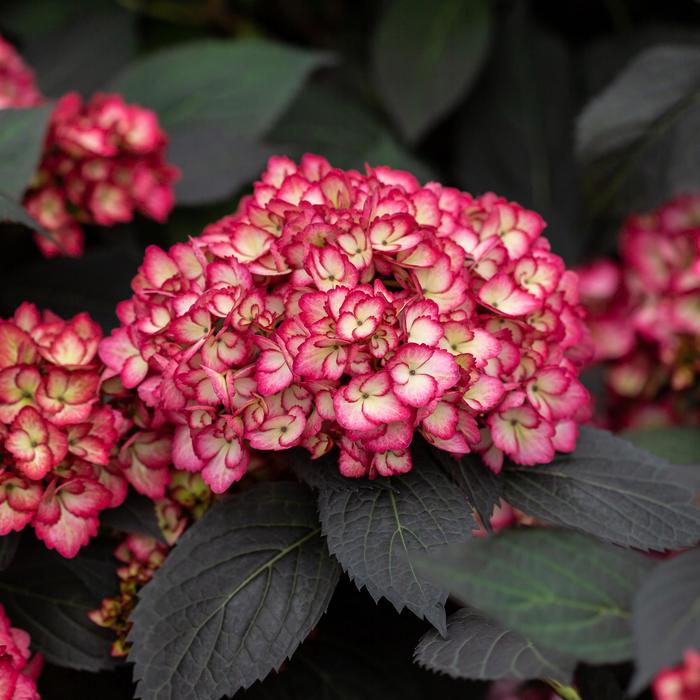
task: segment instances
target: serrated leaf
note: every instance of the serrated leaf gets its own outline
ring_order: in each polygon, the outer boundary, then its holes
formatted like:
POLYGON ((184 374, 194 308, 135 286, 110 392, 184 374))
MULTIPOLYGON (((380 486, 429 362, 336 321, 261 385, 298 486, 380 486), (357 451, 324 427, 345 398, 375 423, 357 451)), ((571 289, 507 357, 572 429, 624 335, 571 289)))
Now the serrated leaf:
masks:
POLYGON ((569 683, 577 660, 557 652, 545 651, 518 633, 505 627, 477 610, 462 608, 447 619, 447 637, 443 638, 434 630, 428 631, 421 639, 415 651, 415 660, 427 669, 446 674, 453 678, 495 680, 507 678, 525 680, 541 678, 552 678, 563 683, 569 683))
POLYGON ((78 670, 97 671, 114 667, 116 662, 110 655, 110 648, 113 637, 112 633, 95 625, 86 615, 90 611, 99 608, 102 598, 113 595, 117 589, 116 561, 111 554, 111 548, 102 548, 95 544, 85 548, 73 559, 66 559, 36 543, 24 542, 11 566, 0 574, 0 596, 14 625, 28 631, 32 638, 33 647, 42 652, 49 663, 78 670))
POLYGON ((418 570, 449 590, 462 601, 490 615, 538 644, 591 663, 612 663, 629 659, 632 655, 631 612, 632 597, 642 578, 654 564, 641 554, 616 548, 578 533, 556 529, 524 528, 508 530, 490 538, 476 538, 464 545, 449 548, 433 557, 424 557, 415 563, 418 570))
POLYGON ((12 562, 16 553, 21 535, 20 533, 12 532, 0 537, 0 571, 5 570, 12 562))
POLYGON ((338 488, 335 472, 322 469, 315 474, 314 486, 319 489, 319 512, 329 549, 359 588, 365 587, 375 600, 386 598, 400 611, 406 608, 429 621, 443 633, 445 629, 445 604, 448 592, 414 570, 413 561, 417 556, 449 544, 468 540, 475 525, 463 495, 433 458, 427 446, 419 444, 413 451, 414 468, 407 475, 372 481, 350 480, 346 488, 338 488), (328 473, 329 482, 323 478, 328 473))
POLYGON ((134 661, 139 697, 149 700, 211 700, 247 687, 280 666, 314 627, 327 606, 338 579, 339 567, 329 556, 322 540, 312 493, 303 485, 279 482, 259 485, 215 506, 183 535, 163 566, 144 589, 131 621, 135 622, 130 637, 134 644, 129 660, 134 661))
POLYGON ((622 432, 621 437, 638 447, 648 451, 674 464, 700 465, 700 428, 693 426, 666 426, 654 428, 629 430, 622 432))
POLYGON ((696 500, 700 484, 700 475, 697 470, 672 465, 605 431, 583 426, 575 450, 572 454, 558 455, 551 464, 528 467, 511 465, 505 470, 504 497, 511 505, 546 523, 574 528, 623 546, 655 550, 676 549, 694 545, 700 538, 700 511, 696 500))
POLYGON ((486 0, 438 0, 428 3, 417 0, 392 0, 379 22, 373 41, 373 71, 378 94, 408 141, 416 141, 455 106, 468 90, 477 76, 486 56, 489 42, 491 21, 490 6, 486 0))
POLYGON ((496 506, 500 503, 503 493, 503 479, 487 468, 479 458, 473 455, 466 455, 457 461, 451 458, 446 458, 445 461, 453 478, 465 494, 470 504, 477 514, 482 524, 487 531, 491 531, 490 519, 496 506))
POLYGON ((37 107, 0 110, 0 190, 8 195, 10 199, 19 199, 35 173, 43 145, 46 127, 52 108, 52 104, 45 104, 37 107))
POLYGON ((662 668, 673 667, 682 662, 684 652, 689 649, 700 649, 700 549, 694 549, 674 556, 658 565, 645 580, 635 596, 633 610, 636 674, 633 680, 631 691, 635 694, 641 691, 662 668))
POLYGON ((164 537, 157 520, 154 502, 150 499, 135 493, 131 491, 122 505, 117 508, 109 509, 101 513, 100 524, 129 533, 135 533, 148 536, 165 543, 164 537))

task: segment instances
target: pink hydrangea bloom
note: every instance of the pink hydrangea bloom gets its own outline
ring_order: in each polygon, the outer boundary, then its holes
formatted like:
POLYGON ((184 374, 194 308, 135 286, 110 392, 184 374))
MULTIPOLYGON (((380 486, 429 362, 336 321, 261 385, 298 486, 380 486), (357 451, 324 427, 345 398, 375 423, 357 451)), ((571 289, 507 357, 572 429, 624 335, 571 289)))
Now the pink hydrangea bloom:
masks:
POLYGON ((25 195, 24 203, 29 213, 63 245, 63 251, 50 240, 37 234, 36 240, 43 254, 48 257, 63 254, 76 257, 83 253, 83 224, 110 226, 131 221, 136 211, 161 223, 166 220, 174 204, 173 184, 179 171, 165 161, 167 138, 159 125, 155 113, 139 106, 126 104, 118 94, 97 94, 85 103, 77 93, 68 93, 59 100, 51 117, 39 170, 25 195))
POLYGON ((66 557, 71 557, 97 533, 99 511, 119 505, 125 497, 127 485, 116 460, 116 442, 125 425, 123 417, 101 402, 99 388, 101 367, 96 355, 102 331, 85 313, 66 321, 47 311, 41 313, 31 304, 23 303, 11 318, 0 322, 0 536, 31 525, 40 539, 66 557))
POLYGON ((33 71, 27 66, 12 45, 0 37, 0 109, 31 107, 41 103, 43 98, 36 85, 33 71))
POLYGON ((653 683, 653 690, 656 700, 697 700, 700 696, 700 653, 692 649, 685 652, 683 664, 675 668, 662 671, 656 677, 653 683))
POLYGON ((631 217, 625 222, 620 237, 620 262, 599 260, 579 270, 581 298, 588 310, 589 324, 596 351, 596 361, 604 365, 609 398, 606 418, 613 428, 663 423, 700 422, 700 417, 690 394, 697 388, 700 371, 700 194, 678 197, 652 212, 631 217))
MULTIPOLYGON (((135 388, 141 401, 164 422, 177 425, 171 444, 175 467, 200 473, 215 492, 222 492, 245 474, 252 450, 275 451, 302 445, 316 458, 339 446, 341 473, 353 477, 401 474, 411 469, 410 445, 417 432, 438 448, 457 456, 477 451, 492 470, 500 471, 505 455, 523 465, 551 461, 555 451, 574 449, 577 422, 588 416, 589 398, 578 379, 578 367, 587 357, 587 337, 578 300, 577 279, 550 250, 540 216, 491 193, 478 198, 433 182, 422 187, 411 174, 382 167, 368 168, 366 174, 335 169, 321 156, 305 155, 300 164, 276 156, 235 213, 207 227, 201 236, 166 250, 151 246, 132 285, 134 296, 118 307, 121 324, 99 347, 109 378, 118 376, 123 387, 135 388)), ((145 479, 140 490, 150 493, 145 479)))
POLYGON ((12 627, 2 604, 0 604, 0 700, 41 700, 36 685, 36 680, 40 673, 43 661, 40 654, 31 657, 30 647, 30 636, 26 631, 12 627))

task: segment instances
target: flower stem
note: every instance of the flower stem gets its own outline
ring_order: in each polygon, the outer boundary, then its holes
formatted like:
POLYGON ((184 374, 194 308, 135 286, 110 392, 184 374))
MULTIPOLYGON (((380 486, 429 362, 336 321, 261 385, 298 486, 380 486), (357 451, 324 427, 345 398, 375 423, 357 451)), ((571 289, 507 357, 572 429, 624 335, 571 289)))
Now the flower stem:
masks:
POLYGON ((553 679, 545 679, 545 682, 556 692, 558 696, 564 700, 581 700, 581 697, 573 687, 564 685, 553 679))

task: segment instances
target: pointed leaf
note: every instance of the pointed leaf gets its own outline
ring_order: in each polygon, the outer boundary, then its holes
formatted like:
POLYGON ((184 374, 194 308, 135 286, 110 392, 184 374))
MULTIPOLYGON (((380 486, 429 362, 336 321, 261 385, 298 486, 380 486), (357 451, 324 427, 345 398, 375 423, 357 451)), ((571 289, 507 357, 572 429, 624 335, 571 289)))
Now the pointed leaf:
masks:
POLYGON ((419 445, 413 451, 413 470, 406 475, 369 481, 345 479, 347 487, 338 489, 337 467, 333 470, 321 466, 311 482, 319 491, 319 512, 329 549, 358 587, 365 587, 375 600, 386 598, 400 611, 406 608, 429 621, 440 631, 445 631, 444 605, 448 592, 416 572, 413 563, 415 557, 448 544, 468 540, 475 525, 463 495, 434 459, 426 445, 419 445))
POLYGON ((215 506, 184 534, 152 581, 142 591, 140 601, 132 617, 134 624, 130 637, 134 644, 129 660, 134 661, 139 696, 145 700, 207 700, 234 693, 262 678, 282 664, 311 631, 327 607, 339 576, 339 567, 329 556, 321 538, 312 493, 304 486, 292 483, 261 484, 215 506))
POLYGON ((0 110, 0 190, 13 199, 19 199, 35 173, 43 145, 45 131, 52 108, 52 104, 45 104, 37 107, 0 110))
POLYGON ((102 598, 113 595, 117 588, 116 562, 111 553, 112 547, 103 548, 94 544, 82 550, 75 558, 68 560, 38 544, 31 544, 25 541, 11 566, 0 574, 0 597, 14 625, 30 632, 34 647, 43 653, 49 663, 78 670, 97 671, 114 667, 117 663, 110 655, 110 649, 113 633, 96 625, 86 616, 89 611, 99 608, 102 598))
POLYGON ((509 628, 519 632, 536 643, 591 663, 612 663, 629 659, 632 654, 632 637, 630 623, 632 598, 641 579, 653 565, 652 561, 641 554, 616 548, 574 532, 552 529, 524 528, 508 530, 488 538, 476 538, 466 544, 448 548, 437 556, 421 558, 416 564, 418 571, 445 587, 464 602, 493 616, 509 628))
POLYGON ((544 651, 518 633, 510 630, 477 610, 462 608, 447 619, 447 637, 443 638, 434 630, 428 631, 421 639, 416 649, 415 658, 419 664, 433 671, 444 673, 454 678, 496 680, 505 678, 527 680, 546 677, 565 683, 570 682, 576 660, 558 652, 544 651))
POLYGON ((674 556, 658 565, 644 582, 635 596, 632 622, 634 631, 636 672, 632 685, 632 692, 636 694, 644 688, 662 668, 672 667, 681 663, 685 651, 689 649, 700 649, 700 549, 694 549, 674 556))
POLYGON ((458 461, 449 459, 449 469, 453 478, 465 494, 470 504, 477 514, 484 527, 490 532, 491 528, 490 519, 495 508, 499 503, 503 494, 503 479, 495 474, 483 464, 480 458, 474 455, 465 455, 458 461))
POLYGON ((416 141, 455 106, 468 90, 477 76, 486 56, 490 32, 490 8, 487 0, 438 0, 428 3, 417 0, 392 0, 378 25, 373 44, 374 75, 378 93, 407 140, 416 141))
POLYGON ((511 505, 546 523, 578 529, 614 543, 634 548, 656 550, 675 549, 694 545, 700 538, 700 512, 696 499, 700 485, 700 473, 696 470, 670 464, 605 431, 583 427, 574 453, 557 456, 551 464, 529 467, 509 466, 505 473, 504 497, 511 505))
POLYGON ((60 246, 52 234, 42 228, 30 215, 21 204, 8 195, 0 191, 0 224, 8 222, 20 224, 33 230, 48 238, 50 240, 60 246))

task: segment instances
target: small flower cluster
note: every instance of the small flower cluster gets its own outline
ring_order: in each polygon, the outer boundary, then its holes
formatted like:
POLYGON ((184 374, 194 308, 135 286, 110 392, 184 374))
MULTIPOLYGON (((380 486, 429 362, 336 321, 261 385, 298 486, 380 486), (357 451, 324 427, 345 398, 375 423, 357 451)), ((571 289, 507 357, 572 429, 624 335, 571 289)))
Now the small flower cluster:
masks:
POLYGON ((697 700, 700 696, 700 653, 693 649, 686 651, 684 658, 684 663, 677 668, 664 670, 656 676, 652 687, 656 700, 697 700))
POLYGON ((170 477, 170 482, 166 488, 166 495, 155 502, 156 514, 159 526, 168 545, 173 545, 189 525, 199 520, 214 502, 214 495, 211 490, 204 482, 200 475, 178 470, 172 470, 170 477))
POLYGON ((43 661, 41 655, 30 656, 30 636, 26 631, 11 627, 11 623, 2 604, 0 604, 0 700, 41 700, 37 690, 36 681, 41 671, 43 661))
POLYGON ((11 44, 0 37, 0 109, 31 107, 41 103, 43 98, 36 85, 33 71, 27 66, 11 44))
POLYGON ((38 537, 65 557, 71 557, 97 533, 99 511, 119 505, 125 497, 127 484, 110 457, 124 426, 122 415, 99 402, 100 368, 95 356, 101 336, 100 328, 84 313, 66 321, 47 311, 41 313, 31 304, 23 303, 10 320, 0 321, 0 536, 32 525, 38 537))
POLYGON ((60 244, 63 250, 45 237, 36 235, 36 240, 44 255, 49 257, 64 253, 71 256, 81 256, 83 248, 82 223, 108 226, 131 221, 135 210, 159 222, 165 221, 174 204, 173 184, 177 177, 177 169, 167 163, 165 157, 167 140, 153 111, 125 103, 118 94, 97 94, 85 104, 77 93, 69 93, 60 99, 51 117, 41 163, 24 200, 26 209, 60 244))
POLYGON ((604 363, 606 384, 610 393, 608 419, 613 429, 655 423, 700 422, 698 388, 700 373, 700 194, 678 197, 653 212, 631 217, 625 222, 620 239, 620 263, 609 260, 597 261, 579 271, 581 296, 588 310, 589 324, 595 347, 597 362, 604 363))
POLYGON ((87 614, 96 625, 113 630, 116 636, 111 648, 112 657, 125 657, 131 648, 126 638, 131 627, 129 617, 136 604, 138 591, 151 580, 156 570, 163 564, 169 550, 168 546, 151 537, 137 534, 129 534, 115 549, 114 556, 124 564, 117 569, 117 575, 119 579, 119 594, 111 598, 104 599, 100 608, 87 614))
POLYGON ((588 415, 589 396, 577 378, 578 368, 590 354, 578 299, 577 278, 549 248, 540 216, 491 193, 477 198, 432 182, 422 188, 411 174, 382 167, 360 172, 335 170, 322 157, 306 155, 298 165, 286 158, 272 158, 253 194, 242 201, 237 212, 207 227, 201 237, 175 245, 167 252, 151 246, 132 285, 134 296, 117 308, 122 325, 100 344, 100 355, 112 376, 119 375, 124 387, 137 390, 141 401, 176 425, 172 454, 175 467, 200 474, 217 494, 245 474, 252 450, 284 450, 301 444, 316 458, 338 445, 341 473, 351 477, 399 474, 411 469, 409 446, 416 430, 435 446, 458 456, 476 450, 491 469, 499 471, 505 455, 522 464, 549 463, 556 450, 573 450, 579 421, 588 415))

